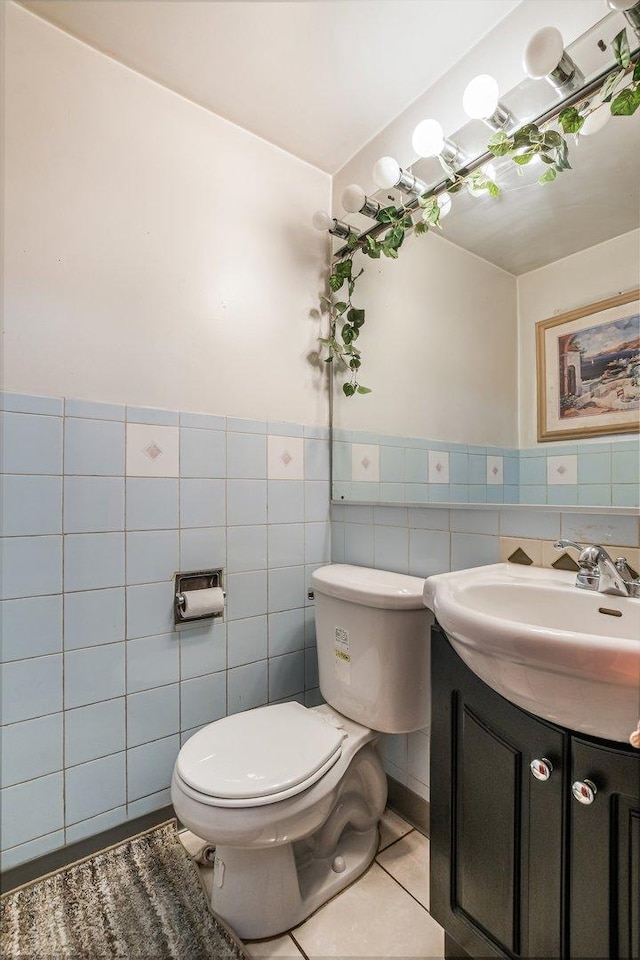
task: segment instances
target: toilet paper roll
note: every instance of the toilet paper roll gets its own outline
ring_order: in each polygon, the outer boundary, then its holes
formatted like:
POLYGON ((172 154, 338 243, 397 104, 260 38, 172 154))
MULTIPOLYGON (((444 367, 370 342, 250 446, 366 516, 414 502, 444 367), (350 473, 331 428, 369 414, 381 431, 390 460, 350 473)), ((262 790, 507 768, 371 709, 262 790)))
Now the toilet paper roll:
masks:
POLYGON ((215 614, 222 613, 224 608, 224 592, 220 587, 210 588, 183 592, 184 604, 182 611, 183 619, 188 619, 215 614))

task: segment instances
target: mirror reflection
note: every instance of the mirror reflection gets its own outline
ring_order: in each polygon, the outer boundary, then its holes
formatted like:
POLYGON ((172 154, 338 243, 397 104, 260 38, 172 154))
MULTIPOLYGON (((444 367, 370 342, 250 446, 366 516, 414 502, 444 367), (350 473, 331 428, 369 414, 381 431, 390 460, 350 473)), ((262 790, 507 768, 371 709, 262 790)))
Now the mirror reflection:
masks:
MULTIPOLYGON (((639 326, 637 297, 631 296, 640 279, 640 180, 636 163, 640 152, 640 116, 614 116, 602 109, 593 113, 584 135, 569 138, 571 168, 544 185, 538 181, 547 168, 539 156, 521 167, 508 156, 493 158, 485 174, 501 188, 499 197, 466 188, 440 205, 440 226, 421 236, 408 232, 397 259, 354 257, 354 272, 365 267, 357 285, 357 307, 365 308, 367 323, 357 343, 363 357, 358 381, 373 391, 365 396, 344 397, 340 372, 333 379, 333 499, 379 503, 516 503, 637 507, 638 491, 637 462, 639 326), (594 410, 579 425, 564 425, 552 441, 541 442, 539 407, 546 403, 594 410), (537 380, 543 346, 536 347, 536 324, 557 317, 545 383, 537 380), (562 387, 559 343, 580 357, 584 375, 562 387), (600 395, 611 394, 607 417, 600 395), (618 324, 627 325, 620 337, 611 330, 618 324), (622 306, 611 299, 630 294, 622 306)), ((628 25, 621 14, 610 14, 566 51, 589 83, 613 64, 614 38, 628 25)), ((549 83, 528 78, 499 102, 522 125, 560 103, 561 98, 549 83)), ((449 138, 465 159, 481 155, 493 130, 476 118, 449 138)), ((408 171, 431 188, 444 177, 438 160, 432 157, 416 161, 408 171)), ((367 192, 381 206, 406 204, 412 196, 393 188, 367 192)), ((335 214, 362 233, 372 227, 370 216, 335 214)), ((632 48, 639 39, 629 27, 632 48)))

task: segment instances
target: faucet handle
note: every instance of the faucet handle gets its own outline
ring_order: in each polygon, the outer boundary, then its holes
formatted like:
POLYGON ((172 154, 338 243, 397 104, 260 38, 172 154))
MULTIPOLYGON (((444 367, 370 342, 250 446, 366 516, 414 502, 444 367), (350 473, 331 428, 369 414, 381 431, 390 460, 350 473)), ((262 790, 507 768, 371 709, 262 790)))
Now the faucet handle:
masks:
POLYGON ((564 539, 558 539, 554 544, 554 548, 559 551, 571 548, 575 550, 580 554, 584 551, 585 547, 578 543, 570 540, 564 539))

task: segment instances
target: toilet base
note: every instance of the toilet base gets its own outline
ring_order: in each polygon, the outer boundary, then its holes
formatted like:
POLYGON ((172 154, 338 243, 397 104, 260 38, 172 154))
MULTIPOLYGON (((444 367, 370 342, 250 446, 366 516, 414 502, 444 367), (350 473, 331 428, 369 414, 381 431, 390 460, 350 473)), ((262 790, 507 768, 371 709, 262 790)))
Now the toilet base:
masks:
POLYGON ((377 822, 373 827, 361 832, 346 828, 330 856, 317 857, 314 853, 313 838, 259 850, 218 845, 213 868, 200 865, 201 875, 211 910, 225 920, 243 940, 253 940, 277 936, 297 926, 317 909, 364 873, 375 857, 379 840, 377 822))

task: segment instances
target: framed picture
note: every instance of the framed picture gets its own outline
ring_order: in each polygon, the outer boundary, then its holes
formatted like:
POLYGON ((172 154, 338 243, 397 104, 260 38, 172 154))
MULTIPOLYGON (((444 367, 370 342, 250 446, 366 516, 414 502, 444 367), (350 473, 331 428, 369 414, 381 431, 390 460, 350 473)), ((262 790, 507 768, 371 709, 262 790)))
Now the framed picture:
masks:
POLYGON ((536 323, 538 441, 551 441, 639 431, 640 424, 640 290, 636 290, 536 323))

